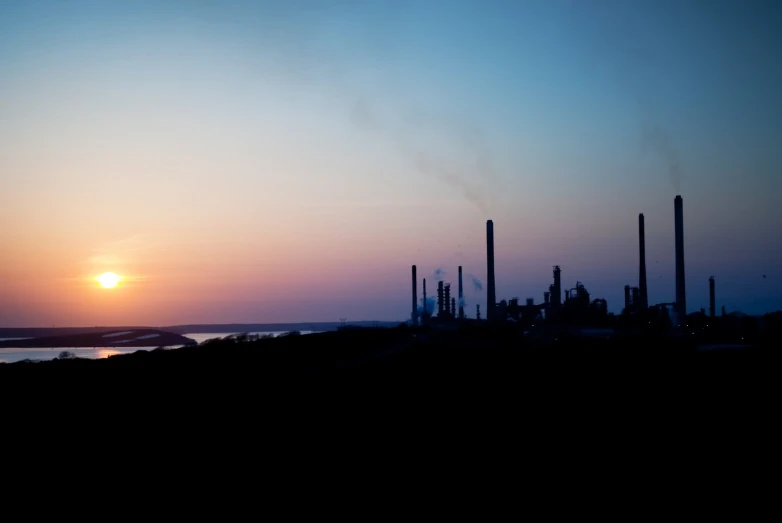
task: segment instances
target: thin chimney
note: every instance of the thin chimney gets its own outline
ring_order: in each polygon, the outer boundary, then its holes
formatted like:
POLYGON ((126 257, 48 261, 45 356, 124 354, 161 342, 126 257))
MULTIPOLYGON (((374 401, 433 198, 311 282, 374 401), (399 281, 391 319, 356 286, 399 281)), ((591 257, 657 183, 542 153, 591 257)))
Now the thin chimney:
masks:
POLYGON ((427 319, 428 313, 426 286, 426 281, 425 277, 422 281, 423 301, 423 306, 422 323, 425 323, 427 319))
POLYGON ((646 311, 648 307, 647 282, 646 271, 645 242, 645 225, 643 212, 638 216, 639 224, 639 255, 640 259, 639 264, 639 286, 640 302, 638 306, 641 310, 646 311))
POLYGON ((674 200, 675 214, 675 250, 676 308, 680 323, 686 321, 686 302, 685 279, 684 256, 683 223, 683 203, 681 195, 677 195, 674 200))
POLYGON ((556 308, 560 307, 562 303, 561 278, 561 268, 557 265, 553 267, 554 284, 550 289, 551 293, 552 291, 551 300, 552 306, 556 308))
POLYGON ((413 326, 418 326, 418 312, 417 289, 417 270, 416 265, 412 265, 412 314, 411 318, 413 326))
POLYGON ((494 241, 493 220, 487 220, 486 227, 487 255, 487 320, 491 321, 494 319, 494 315, 496 304, 495 283, 494 260, 494 241))
POLYGON ((459 319, 464 319, 464 303, 463 294, 462 271, 462 266, 459 266, 458 269, 458 315, 459 319))

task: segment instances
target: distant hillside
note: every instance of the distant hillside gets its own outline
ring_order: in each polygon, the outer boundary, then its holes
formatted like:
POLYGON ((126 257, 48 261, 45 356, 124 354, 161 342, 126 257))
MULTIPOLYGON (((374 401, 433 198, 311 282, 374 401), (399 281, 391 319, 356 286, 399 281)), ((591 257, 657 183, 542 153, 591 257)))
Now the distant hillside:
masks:
POLYGON ((10 347, 19 348, 57 348, 80 347, 137 347, 193 345, 195 341, 179 334, 152 329, 128 329, 126 330, 116 330, 112 332, 82 333, 63 335, 36 337, 28 339, 11 341, 0 341, 0 348, 10 347))
MULTIPOLYGON (((106 326, 84 327, 64 327, 0 328, 0 338, 22 338, 48 336, 61 336, 77 334, 100 333, 123 330, 133 330, 156 329, 181 334, 204 332, 209 333, 218 333, 280 331, 334 331, 344 324, 337 322, 309 322, 307 323, 262 323, 240 324, 198 324, 163 326, 106 326)), ((374 321, 359 321, 357 322, 346 322, 346 325, 366 327, 376 326, 381 327, 395 327, 402 322, 374 321)))
MULTIPOLYGON (((321 332, 337 330, 343 324, 339 322, 310 322, 308 323, 274 323, 242 324, 202 324, 180 325, 165 327, 160 327, 166 330, 183 334, 189 333, 206 332, 222 333, 243 332, 286 331, 316 331, 321 332)), ((344 325, 363 327, 397 327, 402 321, 391 322, 383 321, 359 321, 357 322, 346 322, 344 325)))

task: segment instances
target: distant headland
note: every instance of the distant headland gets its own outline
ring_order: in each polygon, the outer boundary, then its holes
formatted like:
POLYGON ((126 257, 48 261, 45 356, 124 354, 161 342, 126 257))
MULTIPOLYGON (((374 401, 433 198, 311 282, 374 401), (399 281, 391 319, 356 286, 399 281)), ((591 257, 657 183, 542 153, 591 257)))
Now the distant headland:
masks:
POLYGON ((102 331, 96 332, 78 333, 31 337, 29 338, 0 341, 0 348, 59 348, 82 347, 138 347, 161 346, 178 346, 195 345, 196 341, 179 334, 155 329, 114 329, 108 332, 102 331))
POLYGON ((0 327, 0 338, 27 338, 49 336, 63 336, 81 334, 92 334, 122 331, 154 330, 177 334, 200 333, 225 333, 268 332, 311 331, 321 332, 334 331, 345 325, 360 327, 395 327, 402 321, 356 321, 354 322, 310 322, 288 323, 242 323, 220 324, 191 324, 164 326, 149 326, 131 325, 109 326, 79 327, 40 327, 6 328, 0 327))

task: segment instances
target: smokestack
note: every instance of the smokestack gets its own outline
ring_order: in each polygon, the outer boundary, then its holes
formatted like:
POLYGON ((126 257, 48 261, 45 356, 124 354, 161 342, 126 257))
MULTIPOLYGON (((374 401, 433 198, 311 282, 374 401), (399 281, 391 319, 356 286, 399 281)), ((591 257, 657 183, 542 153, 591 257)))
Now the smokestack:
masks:
POLYGON ((713 275, 709 279, 709 286, 710 302, 709 313, 710 317, 714 318, 716 314, 715 295, 715 280, 713 275))
POLYGON ((451 301, 451 316, 455 318, 456 316, 456 298, 452 298, 451 301))
POLYGON ((459 305, 458 310, 458 315, 459 319, 464 319, 464 305, 463 294, 462 271, 462 266, 458 266, 458 301, 459 305))
POLYGON ((412 265, 412 314, 411 318, 413 326, 418 326, 417 295, 417 270, 416 265, 412 265))
POLYGON ((640 310, 645 311, 648 307, 647 283, 646 272, 645 245, 645 225, 643 213, 640 213, 638 218, 639 222, 639 255, 640 259, 639 266, 639 286, 640 302, 638 306, 640 310))
POLYGON ((562 302, 561 285, 561 270, 558 265, 553 267, 554 283, 551 289, 552 295, 551 300, 552 306, 557 307, 561 306, 562 302))
POLYGON ((423 308, 422 323, 426 321, 428 314, 427 298, 426 287, 426 279, 424 278, 422 283, 423 283, 422 289, 423 291, 423 308))
POLYGON ((676 298, 676 308, 680 323, 686 320, 686 302, 685 283, 684 260, 683 231, 683 203, 681 195, 677 195, 674 200, 675 214, 675 244, 676 298))
POLYGON ((487 320, 492 321, 494 318, 494 312, 496 304, 495 285, 494 258, 494 240, 493 221, 488 219, 486 224, 487 258, 487 320))

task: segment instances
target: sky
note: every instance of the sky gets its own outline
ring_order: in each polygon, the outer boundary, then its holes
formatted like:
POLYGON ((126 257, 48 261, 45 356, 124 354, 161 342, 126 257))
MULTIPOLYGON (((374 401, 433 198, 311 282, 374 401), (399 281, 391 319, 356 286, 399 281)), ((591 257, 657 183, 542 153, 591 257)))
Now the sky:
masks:
POLYGON ((467 316, 486 310, 486 219, 494 221, 497 297, 542 300, 559 264, 565 289, 583 283, 593 298, 606 298, 610 312, 622 312, 624 285, 638 285, 638 213, 645 214, 649 303, 674 302, 674 195, 683 195, 687 309, 708 308, 708 277, 715 276, 717 305, 755 315, 782 308, 782 59, 782 4, 763 1, 584 0, 512 1, 161 0, 89 1, 0 1, 0 327, 210 323, 405 320, 410 316, 410 265, 415 264, 432 294, 438 273, 456 289, 457 266, 464 266, 467 316), (110 270, 124 277, 115 289, 101 289, 93 277, 110 270))

